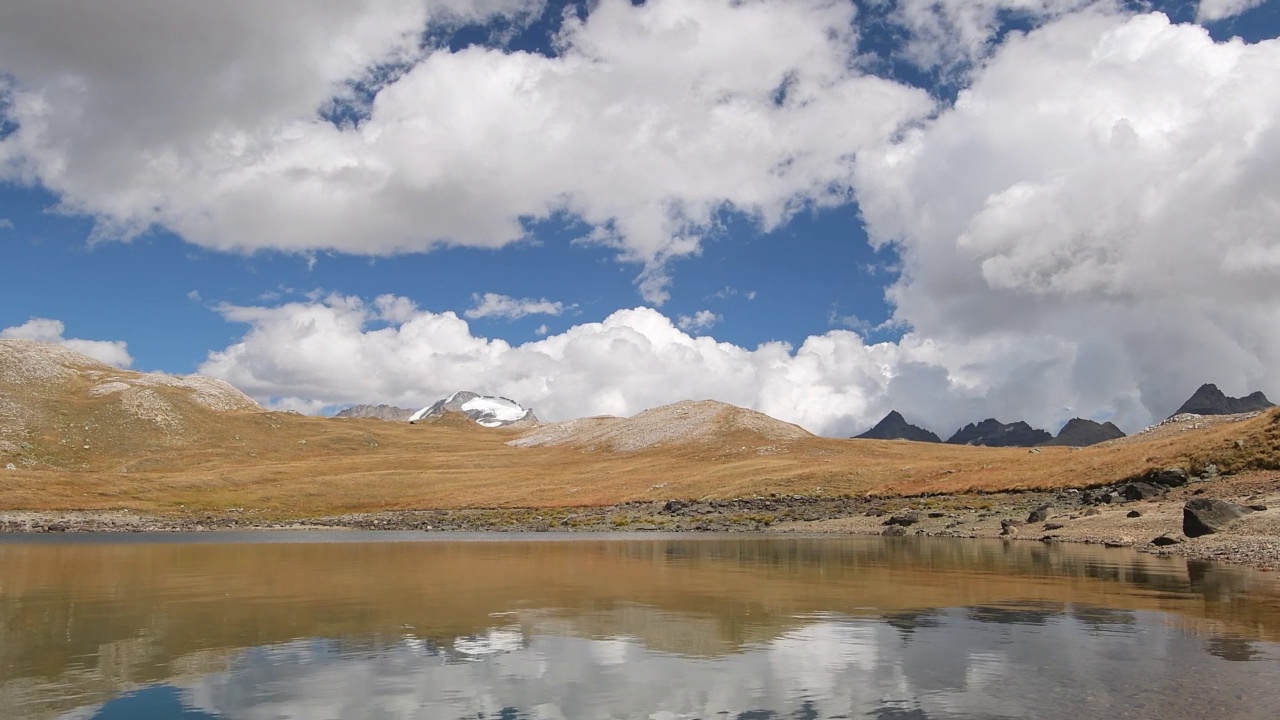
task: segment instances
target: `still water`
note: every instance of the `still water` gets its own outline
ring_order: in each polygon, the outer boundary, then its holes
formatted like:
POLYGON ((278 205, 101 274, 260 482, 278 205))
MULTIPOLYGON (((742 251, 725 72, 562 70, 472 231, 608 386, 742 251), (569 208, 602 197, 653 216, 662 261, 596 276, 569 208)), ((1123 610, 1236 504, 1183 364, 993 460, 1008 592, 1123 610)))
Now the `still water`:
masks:
POLYGON ((0 545, 0 718, 74 718, 78 720, 440 718, 727 719, 804 718, 1275 718, 1280 716, 1280 587, 1272 575, 1085 546, 906 538, 626 537, 595 538, 339 533, 5 537, 0 545))

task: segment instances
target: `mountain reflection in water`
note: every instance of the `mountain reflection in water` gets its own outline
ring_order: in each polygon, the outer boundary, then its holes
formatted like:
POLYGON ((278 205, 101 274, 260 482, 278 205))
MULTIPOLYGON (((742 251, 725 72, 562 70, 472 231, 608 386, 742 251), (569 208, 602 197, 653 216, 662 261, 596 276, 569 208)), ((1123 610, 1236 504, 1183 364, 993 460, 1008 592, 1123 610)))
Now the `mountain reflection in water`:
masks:
POLYGON ((0 718, 131 718, 251 719, 282 718, 894 718, 1275 717, 1279 712, 1280 589, 1268 574, 1081 546, 898 538, 691 538, 384 542, 397 536, 363 534, 276 537, 248 534, 215 538, 108 538, 103 542, 0 542, 0 718))

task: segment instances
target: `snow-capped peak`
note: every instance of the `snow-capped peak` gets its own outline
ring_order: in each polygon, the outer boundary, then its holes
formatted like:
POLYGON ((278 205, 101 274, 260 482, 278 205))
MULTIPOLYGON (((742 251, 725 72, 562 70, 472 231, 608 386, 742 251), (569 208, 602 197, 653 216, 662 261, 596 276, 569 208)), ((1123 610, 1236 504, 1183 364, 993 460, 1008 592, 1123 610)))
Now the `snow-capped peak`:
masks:
POLYGON ((510 399, 496 396, 483 396, 469 391, 459 391, 440 401, 413 414, 409 419, 410 424, 421 420, 442 415, 447 412, 460 412, 478 424, 487 427, 500 427, 520 422, 536 423, 537 419, 531 410, 510 399))

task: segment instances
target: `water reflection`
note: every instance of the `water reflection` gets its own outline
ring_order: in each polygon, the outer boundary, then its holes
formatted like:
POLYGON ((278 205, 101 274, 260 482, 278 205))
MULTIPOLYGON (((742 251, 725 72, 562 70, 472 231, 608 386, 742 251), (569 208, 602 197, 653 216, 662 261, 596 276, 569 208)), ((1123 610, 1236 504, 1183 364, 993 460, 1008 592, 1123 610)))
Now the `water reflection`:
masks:
POLYGON ((290 544, 0 544, 0 716, 23 718, 213 718, 744 718, 1273 717, 1280 708, 1280 690, 1270 680, 1280 668, 1280 596, 1270 576, 1086 547, 899 539, 736 538, 565 542, 437 542, 290 544))

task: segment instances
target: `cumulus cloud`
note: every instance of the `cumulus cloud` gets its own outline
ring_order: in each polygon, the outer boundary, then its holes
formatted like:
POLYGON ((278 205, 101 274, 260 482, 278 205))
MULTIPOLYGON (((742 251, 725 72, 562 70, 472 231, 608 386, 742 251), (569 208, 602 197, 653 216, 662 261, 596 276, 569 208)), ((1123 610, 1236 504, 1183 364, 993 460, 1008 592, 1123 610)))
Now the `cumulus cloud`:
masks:
POLYGON ((0 229, 13 229, 14 225, 12 221, 6 218, 0 218, 0 229))
POLYGON ((681 315, 677 321, 677 326, 682 330, 689 332, 706 330, 712 327, 722 320, 721 316, 709 310, 701 310, 696 312, 692 316, 686 315, 681 315))
POLYGON ((499 0, 482 3, 375 0, 314 8, 311 3, 117 3, 97 10, 73 3, 20 0, 0 7, 0 68, 13 78, 7 113, 18 129, 0 142, 0 177, 42 184, 61 195, 63 209, 95 216, 100 236, 128 236, 157 224, 195 243, 223 250, 280 249, 299 252, 323 249, 372 254, 425 250, 444 244, 496 247, 524 238, 523 220, 567 211, 594 227, 588 239, 615 248, 622 259, 641 264, 640 291, 653 304, 667 299, 668 261, 697 252, 721 212, 734 207, 770 230, 803 206, 847 202, 854 155, 932 109, 927 93, 861 73, 851 59, 856 43, 854 4, 837 0, 656 0, 637 6, 623 0, 601 0, 584 20, 570 15, 558 34, 555 57, 485 48, 420 50, 417 43, 424 26, 536 11, 541 3, 499 0), (378 89, 359 122, 328 122, 321 112, 353 97, 356 80, 378 89))
POLYGON ((99 341, 64 337, 65 326, 62 321, 44 318, 31 318, 24 324, 0 330, 0 338, 32 340, 62 345, 74 351, 119 368, 128 368, 135 362, 127 349, 127 343, 122 341, 99 341))
POLYGON ((1201 0, 1197 10, 1197 19, 1202 22, 1210 22, 1233 17, 1253 8, 1260 6, 1267 0, 1201 0))
POLYGON ((398 322, 386 326, 377 304, 336 294, 320 300, 270 306, 222 306, 225 318, 251 326, 239 341, 209 356, 199 372, 223 378, 265 402, 316 412, 325 405, 383 402, 409 407, 421 406, 462 388, 509 397, 536 408, 540 418, 554 420, 601 414, 630 415, 645 409, 687 398, 714 398, 763 411, 822 433, 838 433, 859 426, 890 380, 885 371, 913 352, 891 344, 866 346, 856 334, 838 330, 806 340, 799 348, 772 342, 750 349, 687 334, 656 310, 645 308, 617 311, 601 322, 575 325, 564 332, 521 345, 476 336, 457 314, 416 310, 398 322))
POLYGON ((895 244, 903 260, 902 277, 887 291, 899 323, 955 354, 948 375, 933 383, 966 386, 985 395, 993 407, 1040 403, 1090 412, 1104 407, 1132 423, 1171 412, 1199 383, 1215 381, 1234 392, 1280 390, 1280 237, 1280 123, 1280 41, 1215 43, 1199 25, 1173 25, 1161 13, 1130 17, 1086 11, 1006 42, 947 111, 888 146, 859 156, 857 194, 873 244, 895 244))
POLYGON ((560 315, 566 309, 563 303, 549 301, 545 299, 519 299, 504 295, 491 293, 473 295, 473 306, 464 312, 465 317, 475 319, 490 317, 506 318, 512 320, 534 314, 560 315))
MULTIPOLYGON (((1027 24, 1038 25, 1088 7, 1115 9, 1119 3, 1114 0, 898 0, 892 3, 889 18, 908 32, 903 55, 921 68, 949 68, 979 60, 992 52, 998 31, 1013 17, 1027 24)), ((875 4, 886 5, 890 0, 872 0, 875 4)), ((1246 2, 1252 0, 1224 0, 1246 2)))

